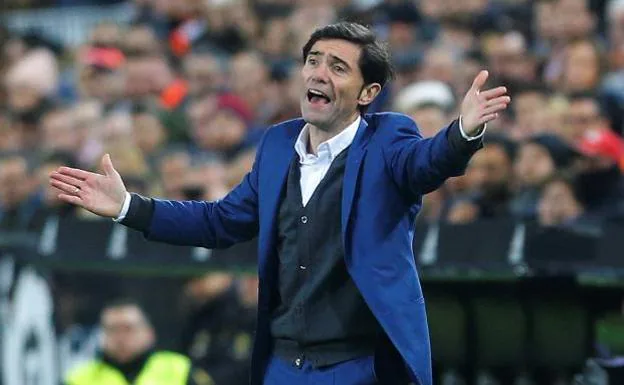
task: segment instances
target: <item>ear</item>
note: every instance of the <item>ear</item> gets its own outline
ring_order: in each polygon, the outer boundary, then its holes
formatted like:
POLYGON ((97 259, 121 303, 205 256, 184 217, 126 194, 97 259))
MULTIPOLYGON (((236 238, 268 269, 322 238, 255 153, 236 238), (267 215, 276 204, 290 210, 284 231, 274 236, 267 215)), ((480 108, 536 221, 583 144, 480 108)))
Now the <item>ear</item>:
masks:
POLYGON ((358 104, 361 106, 365 106, 370 104, 376 97, 380 93, 382 86, 378 83, 373 83, 364 85, 360 93, 358 100, 358 104))

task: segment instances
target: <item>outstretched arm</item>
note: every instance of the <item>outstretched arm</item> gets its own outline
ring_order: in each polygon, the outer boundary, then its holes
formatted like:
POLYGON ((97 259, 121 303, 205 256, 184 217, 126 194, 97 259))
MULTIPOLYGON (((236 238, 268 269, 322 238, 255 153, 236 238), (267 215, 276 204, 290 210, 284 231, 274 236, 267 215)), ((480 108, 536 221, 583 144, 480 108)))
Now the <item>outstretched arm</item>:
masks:
MULTIPOLYGON (((257 168, 255 163, 253 169, 234 190, 221 200, 213 202, 187 201, 172 201, 146 198, 132 193, 127 213, 121 223, 144 233, 147 239, 181 245, 188 245, 212 248, 226 247, 252 238, 257 234, 258 224, 257 168)), ((102 160, 102 174, 66 167, 61 167, 50 175, 50 184, 61 190, 60 200, 76 205, 103 217, 116 218, 120 215, 127 196, 127 191, 119 174, 114 168, 109 156, 105 155, 102 160)))
POLYGON ((441 131, 435 137, 423 139, 415 123, 410 119, 399 122, 395 129, 391 130, 390 141, 383 147, 387 165, 392 176, 397 185, 406 192, 416 197, 434 190, 440 186, 447 178, 463 174, 470 158, 482 145, 481 137, 485 129, 486 123, 497 118, 499 112, 505 109, 510 100, 505 87, 498 87, 481 92, 488 75, 487 71, 481 71, 475 78, 471 87, 466 94, 461 106, 460 118, 452 122, 448 127, 441 131))

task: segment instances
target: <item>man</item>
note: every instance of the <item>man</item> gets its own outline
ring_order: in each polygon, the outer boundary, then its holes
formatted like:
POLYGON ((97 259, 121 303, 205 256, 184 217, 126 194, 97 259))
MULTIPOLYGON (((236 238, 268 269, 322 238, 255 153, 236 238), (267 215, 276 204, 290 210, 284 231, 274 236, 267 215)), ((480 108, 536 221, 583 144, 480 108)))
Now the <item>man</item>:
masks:
POLYGON ((28 225, 38 205, 37 201, 33 195, 36 180, 33 176, 32 164, 23 153, 11 152, 6 154, 0 154, 0 231, 24 231, 28 229, 28 225))
POLYGON ((448 210, 446 218, 450 223, 465 223, 481 219, 505 218, 511 216, 509 207, 512 194, 511 182, 513 174, 514 144, 505 137, 494 134, 490 134, 484 142, 484 147, 469 162, 466 172, 468 191, 455 199, 448 210))
POLYGON ((140 306, 132 300, 121 299, 111 303, 104 308, 101 315, 101 325, 103 332, 103 343, 101 356, 71 371, 65 380, 66 385, 127 385, 131 384, 142 385, 214 385, 213 380, 202 370, 191 370, 191 364, 188 358, 177 353, 154 350, 155 338, 154 330, 140 306))
POLYGON ((257 301, 246 302, 245 283, 254 278, 243 278, 236 280, 232 274, 224 272, 213 272, 199 277, 195 277, 186 285, 185 290, 191 305, 191 310, 185 326, 182 331, 182 342, 181 351, 188 355, 198 367, 202 368, 208 372, 217 384, 238 385, 249 384, 249 360, 251 353, 251 343, 255 322, 257 301))
POLYGON ((488 72, 480 72, 462 104, 462 117, 431 139, 422 139, 412 119, 395 113, 362 114, 391 76, 389 54, 367 28, 355 23, 340 23, 316 29, 303 49, 301 108, 303 118, 278 124, 269 129, 259 146, 253 169, 231 193, 218 202, 173 202, 128 195, 108 156, 103 157, 104 175, 63 167, 51 176, 53 185, 63 190, 62 199, 140 230, 150 239, 211 248, 224 247, 258 236, 259 294, 257 329, 252 357, 252 385, 321 383, 358 384, 431 384, 431 360, 425 309, 412 249, 413 225, 423 194, 436 189, 447 177, 462 174, 471 155, 480 147, 484 123, 493 120, 509 101, 504 86, 481 92, 488 72))
POLYGON ((411 84, 404 88, 397 94, 394 106, 396 111, 406 114, 413 118, 419 125, 419 131, 424 138, 433 137, 449 119, 450 112, 455 106, 455 102, 452 89, 445 83, 437 81, 419 81, 411 84))

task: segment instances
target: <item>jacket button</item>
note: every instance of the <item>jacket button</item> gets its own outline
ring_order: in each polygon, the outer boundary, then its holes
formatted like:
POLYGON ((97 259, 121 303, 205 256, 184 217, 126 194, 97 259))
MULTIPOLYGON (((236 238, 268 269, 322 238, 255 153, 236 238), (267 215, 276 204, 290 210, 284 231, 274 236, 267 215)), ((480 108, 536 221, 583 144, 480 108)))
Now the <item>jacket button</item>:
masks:
POLYGON ((294 363, 297 368, 300 368, 302 364, 302 362, 301 358, 296 358, 294 363))
POLYGON ((308 217, 304 215, 304 216, 301 217, 301 221, 304 225, 305 224, 308 222, 308 217))

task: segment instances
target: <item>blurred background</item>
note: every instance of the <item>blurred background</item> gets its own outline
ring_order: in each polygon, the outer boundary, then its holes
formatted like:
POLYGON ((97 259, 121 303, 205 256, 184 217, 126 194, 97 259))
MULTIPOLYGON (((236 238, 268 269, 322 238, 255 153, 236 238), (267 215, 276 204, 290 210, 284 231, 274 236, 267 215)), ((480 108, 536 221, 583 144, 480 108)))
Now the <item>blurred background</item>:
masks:
POLYGON ((170 199, 217 199, 225 195, 250 169, 257 143, 269 125, 298 116, 301 48, 316 27, 344 19, 368 24, 391 48, 396 76, 368 111, 398 111, 411 115, 428 138, 457 117, 459 102, 481 68, 490 70, 489 85, 506 85, 512 98, 511 108, 489 126, 484 149, 474 155, 464 177, 453 178, 425 198, 414 243, 429 313, 436 384, 622 384, 619 356, 624 354, 623 284, 624 252, 624 0, 311 0, 2 0, 0 7, 0 334, 2 385, 58 384, 74 368, 96 355, 101 345, 100 311, 107 300, 128 295, 139 299, 156 330, 158 347, 183 353, 212 376, 217 384, 245 384, 253 328, 257 285, 254 242, 224 251, 172 247, 145 243, 140 235, 59 202, 47 182, 50 171, 65 164, 98 171, 101 156, 108 152, 130 191, 170 199))

